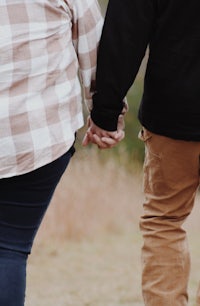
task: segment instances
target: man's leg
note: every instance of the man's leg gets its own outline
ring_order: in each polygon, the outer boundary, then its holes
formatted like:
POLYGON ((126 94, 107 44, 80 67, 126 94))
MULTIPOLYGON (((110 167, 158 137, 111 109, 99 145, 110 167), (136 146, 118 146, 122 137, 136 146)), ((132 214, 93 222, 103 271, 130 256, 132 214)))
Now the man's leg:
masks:
POLYGON ((200 306, 200 282, 198 288, 197 293, 196 302, 196 306, 200 306))
POLYGON ((143 234, 144 244, 142 250, 142 261, 143 267, 142 286, 144 301, 146 306, 183 306, 187 305, 188 298, 187 293, 187 287, 190 269, 190 264, 189 251, 185 231, 182 227, 185 220, 190 213, 192 209, 197 188, 199 184, 199 150, 200 144, 191 142, 179 141, 153 134, 144 129, 141 137, 145 143, 144 182, 144 190, 146 199, 144 205, 144 214, 141 218, 140 226, 143 234))

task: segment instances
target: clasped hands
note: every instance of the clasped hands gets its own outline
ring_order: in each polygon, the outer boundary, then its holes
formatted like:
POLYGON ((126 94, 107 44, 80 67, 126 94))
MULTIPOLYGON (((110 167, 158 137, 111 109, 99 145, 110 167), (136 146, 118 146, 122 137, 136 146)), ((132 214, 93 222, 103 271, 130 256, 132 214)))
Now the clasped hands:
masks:
POLYGON ((87 146, 88 144, 92 143, 97 145, 99 149, 106 149, 111 148, 118 144, 125 136, 124 127, 124 117, 121 113, 121 115, 119 115, 117 129, 116 131, 107 131, 103 129, 102 129, 96 125, 95 124, 90 117, 88 117, 87 122, 88 129, 87 130, 83 140, 82 143, 83 146, 87 146))

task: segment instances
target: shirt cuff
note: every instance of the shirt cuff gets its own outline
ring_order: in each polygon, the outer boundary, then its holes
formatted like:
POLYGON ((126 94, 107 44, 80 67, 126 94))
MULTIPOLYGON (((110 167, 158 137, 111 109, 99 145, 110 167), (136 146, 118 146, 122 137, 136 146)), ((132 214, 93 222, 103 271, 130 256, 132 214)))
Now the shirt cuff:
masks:
POLYGON ((96 125, 101 128, 107 131, 116 131, 117 129, 118 122, 118 118, 121 113, 120 111, 101 110, 96 109, 98 108, 93 108, 91 112, 91 118, 96 125))

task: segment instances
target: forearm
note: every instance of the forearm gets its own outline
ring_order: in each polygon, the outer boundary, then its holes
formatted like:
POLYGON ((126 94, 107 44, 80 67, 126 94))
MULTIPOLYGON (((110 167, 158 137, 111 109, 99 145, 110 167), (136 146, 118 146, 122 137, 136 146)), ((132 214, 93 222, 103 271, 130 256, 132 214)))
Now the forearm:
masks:
POLYGON ((152 28, 154 15, 154 6, 152 0, 110 0, 107 11, 101 39, 99 49, 97 67, 96 92, 93 98, 93 109, 91 115, 94 122, 99 126, 107 130, 116 130, 118 117, 123 107, 123 103, 122 102, 133 82, 136 76, 148 45, 152 28))
POLYGON ((72 0, 72 6, 74 9, 72 33, 74 45, 76 51, 79 64, 79 69, 81 84, 83 88, 83 92, 85 101, 89 109, 91 109, 92 103, 92 95, 95 89, 96 69, 96 65, 97 51, 102 30, 103 23, 103 19, 99 5, 97 0, 72 0))

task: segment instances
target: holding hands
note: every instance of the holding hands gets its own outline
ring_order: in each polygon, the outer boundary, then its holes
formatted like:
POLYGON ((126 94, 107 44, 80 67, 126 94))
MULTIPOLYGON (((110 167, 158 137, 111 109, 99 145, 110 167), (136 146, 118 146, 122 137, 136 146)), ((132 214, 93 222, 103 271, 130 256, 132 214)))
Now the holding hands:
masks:
POLYGON ((124 126, 124 116, 121 114, 118 119, 118 121, 117 130, 112 132, 111 131, 107 131, 102 129, 96 125, 95 124, 89 116, 88 119, 88 128, 83 140, 82 143, 83 146, 86 146, 91 143, 95 144, 101 149, 106 149, 111 148, 118 144, 125 137, 124 126))

